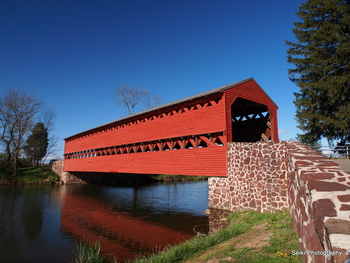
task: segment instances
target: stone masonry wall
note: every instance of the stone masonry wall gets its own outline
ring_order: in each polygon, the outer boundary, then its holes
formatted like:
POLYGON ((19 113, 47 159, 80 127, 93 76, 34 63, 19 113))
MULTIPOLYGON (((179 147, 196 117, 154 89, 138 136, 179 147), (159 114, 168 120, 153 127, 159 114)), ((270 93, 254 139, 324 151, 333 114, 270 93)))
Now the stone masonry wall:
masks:
POLYGON ((349 259, 350 255, 346 255, 346 251, 350 249, 350 174, 341 170, 338 164, 310 149, 306 145, 296 142, 287 142, 287 155, 289 162, 288 182, 289 188, 289 206, 293 219, 294 227, 299 238, 299 246, 301 251, 337 251, 342 252, 342 256, 336 255, 314 255, 310 252, 303 255, 304 262, 331 262, 342 263, 349 259))
POLYGON ((231 211, 244 210, 253 210, 263 212, 272 212, 289 207, 293 220, 294 227, 299 238, 299 248, 305 262, 329 262, 342 263, 350 257, 345 252, 350 249, 350 174, 341 170, 338 164, 310 149, 304 144, 297 142, 281 142, 277 143, 228 143, 228 176, 224 178, 209 178, 209 207, 231 211), (341 256, 337 255, 326 254, 334 251, 342 252, 341 256), (324 255, 315 255, 317 252, 324 255))
POLYGON ((98 180, 103 177, 102 173, 88 173, 76 172, 72 173, 63 171, 63 168, 64 160, 59 160, 51 162, 51 170, 56 173, 60 176, 61 180, 64 184, 81 184, 90 183, 94 181, 98 180))
POLYGON ((223 178, 213 177, 209 178, 209 207, 212 208, 234 211, 241 210, 253 210, 261 212, 274 212, 288 207, 287 188, 287 173, 286 150, 285 143, 230 143, 228 146, 227 156, 228 168, 227 177, 223 178))

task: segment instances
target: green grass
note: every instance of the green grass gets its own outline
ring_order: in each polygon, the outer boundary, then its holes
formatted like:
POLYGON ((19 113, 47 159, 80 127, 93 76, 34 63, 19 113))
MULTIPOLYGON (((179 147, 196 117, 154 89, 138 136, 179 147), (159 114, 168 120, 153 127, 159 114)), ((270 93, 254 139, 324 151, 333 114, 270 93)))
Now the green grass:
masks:
POLYGON ((9 174, 4 171, 0 171, 0 178, 4 183, 8 182, 25 183, 52 183, 59 182, 60 178, 59 176, 50 170, 48 166, 45 166, 41 167, 23 167, 19 168, 18 172, 18 176, 14 177, 14 176, 9 174))
POLYGON ((161 174, 159 175, 152 175, 152 178, 159 181, 183 181, 181 180, 188 181, 192 181, 207 180, 208 177, 204 176, 193 176, 175 175, 161 174))
MULTIPOLYGON (((296 262, 301 263, 302 261, 300 257, 296 256, 292 256, 291 253, 294 250, 298 250, 298 240, 294 230, 292 226, 291 217, 288 212, 284 211, 282 212, 280 211, 273 214, 266 214, 264 213, 260 215, 265 215, 268 223, 266 228, 273 230, 273 234, 269 241, 269 245, 262 246, 261 248, 253 248, 243 247, 237 249, 233 248, 226 252, 222 257, 223 258, 228 257, 232 258, 237 262, 245 262, 268 263, 270 262, 279 263, 296 262)), ((230 262, 223 260, 219 262, 225 263, 223 262, 230 262)))
POLYGON ((96 240, 98 241, 85 243, 81 241, 77 244, 78 254, 77 254, 74 262, 77 263, 106 263, 111 261, 108 257, 110 255, 102 255, 101 252, 101 244, 99 240, 96 240))
MULTIPOLYGON (((273 214, 268 213, 248 212, 244 211, 232 213, 229 217, 230 224, 226 229, 222 230, 215 234, 204 236, 196 237, 178 245, 166 249, 157 254, 154 254, 147 257, 145 256, 130 262, 139 263, 182 262, 191 256, 195 256, 200 252, 211 249, 214 246, 246 232, 250 231, 252 227, 261 223, 268 222, 267 227, 276 230, 272 238, 270 246, 265 246, 260 250, 256 250, 244 247, 236 250, 233 248, 225 252, 221 258, 228 257, 234 258, 238 262, 301 262, 299 258, 295 256, 291 257, 287 255, 293 250, 298 250, 297 239, 291 224, 291 218, 288 212, 277 212, 273 214)), ((222 262, 230 262, 223 260, 222 262)))

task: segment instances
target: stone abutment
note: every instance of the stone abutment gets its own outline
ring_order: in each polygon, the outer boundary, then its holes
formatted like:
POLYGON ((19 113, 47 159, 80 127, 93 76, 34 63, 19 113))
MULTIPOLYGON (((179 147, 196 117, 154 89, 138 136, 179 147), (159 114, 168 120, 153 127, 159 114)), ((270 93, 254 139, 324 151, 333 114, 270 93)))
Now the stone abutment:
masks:
POLYGON ((227 152, 228 172, 226 178, 209 178, 209 207, 231 211, 244 210, 253 210, 263 212, 272 212, 283 209, 289 209, 293 219, 294 227, 299 238, 299 249, 298 253, 302 255, 304 262, 345 262, 350 256, 350 174, 341 170, 339 165, 303 144, 298 142, 284 142, 275 143, 229 143, 227 152), (340 252, 336 255, 330 254, 340 252))
POLYGON ((62 183, 67 184, 81 184, 92 183, 102 178, 103 174, 104 173, 96 173, 76 172, 68 172, 64 171, 63 167, 64 165, 64 160, 59 160, 51 162, 50 167, 51 165, 51 170, 60 176, 60 179, 62 183))

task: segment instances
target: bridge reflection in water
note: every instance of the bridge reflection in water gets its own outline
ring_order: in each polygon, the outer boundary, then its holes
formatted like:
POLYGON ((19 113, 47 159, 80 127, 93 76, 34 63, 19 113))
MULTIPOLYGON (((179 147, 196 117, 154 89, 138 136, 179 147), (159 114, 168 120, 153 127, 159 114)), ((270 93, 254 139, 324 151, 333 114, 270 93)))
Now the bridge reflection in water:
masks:
MULTIPOLYGON (((177 212, 170 208, 168 211, 159 213, 159 209, 154 211, 146 204, 142 204, 143 195, 141 190, 138 196, 137 188, 128 188, 132 191, 131 196, 123 195, 123 191, 116 196, 113 196, 109 193, 101 193, 106 199, 98 198, 94 195, 89 194, 89 190, 86 185, 81 187, 82 191, 77 193, 75 185, 74 191, 69 192, 69 186, 66 186, 66 190, 62 198, 61 229, 64 233, 73 236, 75 240, 87 241, 93 241, 100 240, 102 246, 101 251, 105 254, 110 254, 119 261, 132 258, 138 255, 150 253, 158 251, 162 249, 166 246, 183 242, 195 235, 193 229, 194 225, 202 225, 208 224, 208 219, 204 214, 204 209, 201 216, 191 215, 185 212, 177 211, 177 212), (124 202, 132 202, 131 207, 125 208, 124 202), (164 216, 169 218, 164 220, 164 216), (142 199, 140 203, 138 199, 142 199)), ((107 188, 99 188, 103 192, 107 188)))

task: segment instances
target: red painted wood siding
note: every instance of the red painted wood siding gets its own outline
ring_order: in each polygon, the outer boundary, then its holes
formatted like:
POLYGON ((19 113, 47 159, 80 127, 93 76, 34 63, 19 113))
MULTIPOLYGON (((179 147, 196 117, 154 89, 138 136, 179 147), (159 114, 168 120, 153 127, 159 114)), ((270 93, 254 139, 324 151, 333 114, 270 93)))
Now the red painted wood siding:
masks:
POLYGON ((64 162, 64 171, 71 171, 108 172, 151 174, 170 174, 216 176, 226 176, 226 153, 227 149, 226 146, 220 146, 203 148, 175 150, 152 152, 115 155, 91 157, 89 158, 67 159, 64 162))
MULTIPOLYGON (((117 145, 151 141, 161 139, 177 137, 198 134, 211 133, 224 131, 226 129, 224 104, 222 99, 218 104, 211 106, 193 110, 186 112, 176 113, 173 115, 146 121, 128 126, 116 128, 112 127, 100 128, 99 132, 84 136, 71 140, 66 140, 65 149, 65 153, 92 149, 117 145)), ((117 126, 118 122, 114 125, 117 126)))
POLYGON ((230 89, 223 91, 225 95, 226 111, 226 118, 227 128, 226 126, 227 134, 227 140, 232 143, 232 136, 231 115, 231 106, 235 100, 239 97, 262 104, 267 106, 272 118, 272 141, 279 141, 278 137, 277 116, 277 111, 278 107, 274 103, 264 91, 253 79, 249 81, 245 82, 234 87, 230 89))

